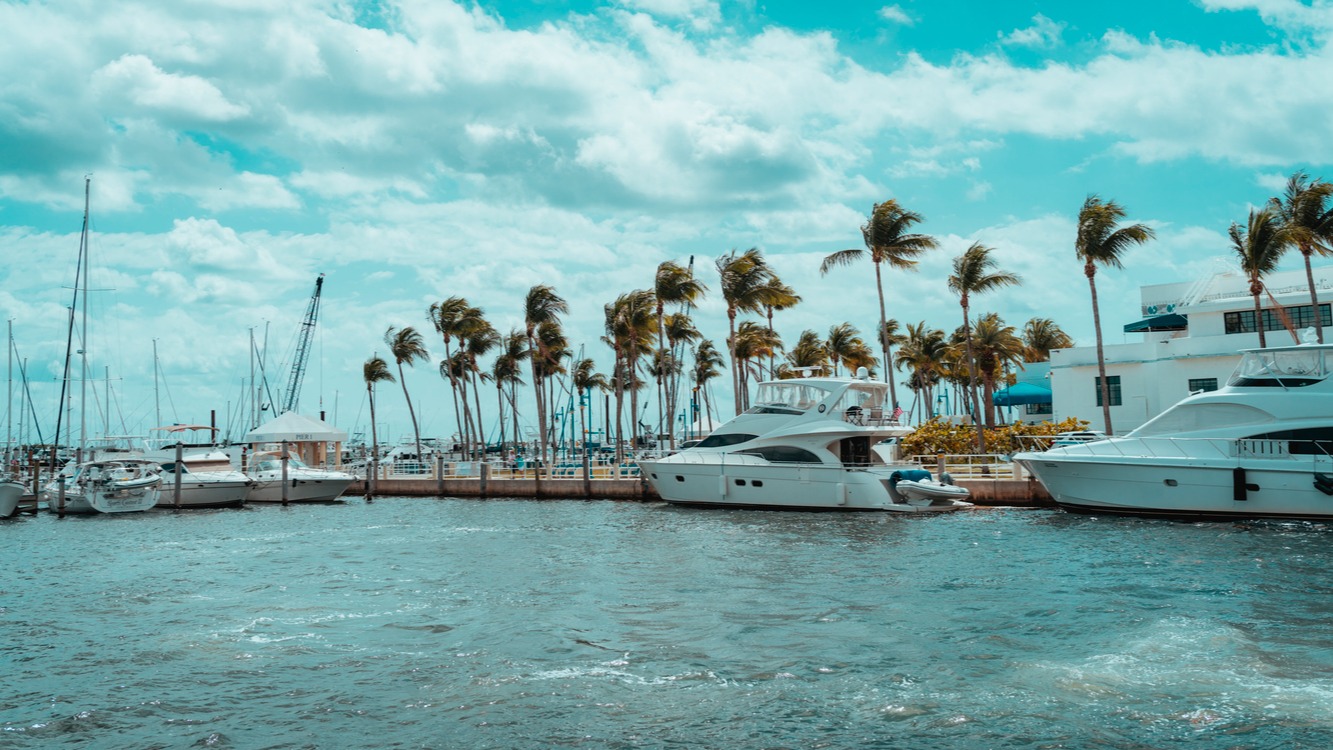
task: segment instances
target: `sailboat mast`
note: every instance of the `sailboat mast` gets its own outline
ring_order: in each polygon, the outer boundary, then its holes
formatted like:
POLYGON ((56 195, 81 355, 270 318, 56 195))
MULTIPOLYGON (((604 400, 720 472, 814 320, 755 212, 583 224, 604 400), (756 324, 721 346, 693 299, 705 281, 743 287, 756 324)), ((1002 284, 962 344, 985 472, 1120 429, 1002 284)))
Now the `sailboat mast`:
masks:
POLYGON ((157 338, 152 339, 153 347, 154 387, 155 407, 155 426, 160 427, 163 425, 160 414, 160 403, 159 392, 158 371, 159 367, 158 363, 157 338))
POLYGON ((6 438, 5 461, 6 471, 11 464, 11 454, 13 450, 12 427, 13 379, 13 344, 12 319, 8 319, 8 341, 7 350, 8 366, 6 424, 6 438))
MULTIPOLYGON (((86 403, 88 372, 87 361, 87 309, 88 275, 86 266, 83 275, 83 295, 81 315, 81 347, 79 351, 81 358, 81 366, 80 439, 79 448, 81 456, 86 445, 87 431, 86 403)), ((81 240, 81 253, 86 260, 88 252, 89 216, 90 200, 90 177, 85 177, 85 210, 83 228, 81 240)))

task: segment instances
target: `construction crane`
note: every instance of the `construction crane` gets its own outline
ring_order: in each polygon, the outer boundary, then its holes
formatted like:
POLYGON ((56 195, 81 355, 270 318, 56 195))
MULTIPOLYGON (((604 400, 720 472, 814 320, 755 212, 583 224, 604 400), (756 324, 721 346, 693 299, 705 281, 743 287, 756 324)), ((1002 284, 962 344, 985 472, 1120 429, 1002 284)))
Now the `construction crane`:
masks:
POLYGON ((284 397, 283 407, 279 413, 286 413, 294 410, 298 402, 303 378, 317 321, 322 287, 325 275, 322 273, 316 278, 315 287, 299 332, 296 350, 284 397))

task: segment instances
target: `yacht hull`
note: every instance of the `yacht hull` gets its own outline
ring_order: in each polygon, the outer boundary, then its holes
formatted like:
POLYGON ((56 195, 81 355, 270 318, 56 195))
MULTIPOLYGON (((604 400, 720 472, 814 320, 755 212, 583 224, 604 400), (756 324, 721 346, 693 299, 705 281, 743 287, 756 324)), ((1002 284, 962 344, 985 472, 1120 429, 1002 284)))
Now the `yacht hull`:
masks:
POLYGON ((25 491, 25 485, 15 482, 4 481, 0 483, 0 518, 8 518, 16 514, 21 500, 25 491))
POLYGON ((640 461, 640 465, 661 499, 671 504, 696 506, 843 511, 934 512, 957 509, 968 505, 896 502, 889 492, 888 484, 892 469, 848 469, 836 466, 747 463, 675 462, 668 459, 661 461, 640 461))
MULTIPOLYGON (((232 472, 216 478, 210 477, 205 473, 195 473, 191 472, 182 477, 179 507, 183 509, 198 509, 242 507, 246 501, 253 483, 249 478, 238 472, 232 472)), ((164 474, 157 506, 161 508, 178 508, 175 498, 175 477, 171 474, 164 474)))
MULTIPOLYGON (((347 488, 355 481, 355 477, 337 472, 301 472, 289 474, 287 482, 287 503, 324 503, 338 501, 347 488)), ((262 503, 283 503, 283 483, 281 475, 270 472, 260 472, 252 476, 256 483, 249 492, 248 501, 262 503)))
POLYGON ((1070 512, 1192 519, 1279 518, 1333 520, 1333 497, 1316 488, 1317 476, 1333 473, 1333 458, 1304 456, 1300 459, 1234 462, 1229 465, 1208 465, 1198 460, 1182 459, 1170 460, 1136 457, 1107 460, 1067 457, 1043 458, 1041 454, 1027 454, 1016 459, 1044 484, 1058 506, 1070 512))

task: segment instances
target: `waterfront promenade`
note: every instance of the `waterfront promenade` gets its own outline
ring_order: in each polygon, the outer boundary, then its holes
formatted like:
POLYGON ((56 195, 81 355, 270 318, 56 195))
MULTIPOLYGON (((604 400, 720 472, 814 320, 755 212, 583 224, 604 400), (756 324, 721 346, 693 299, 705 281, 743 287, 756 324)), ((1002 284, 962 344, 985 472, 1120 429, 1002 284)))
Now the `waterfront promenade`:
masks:
MULTIPOLYGON (((544 477, 538 483, 533 470, 496 469, 488 464, 461 465, 470 473, 459 473, 460 464, 445 464, 440 471, 434 468, 425 476, 407 476, 389 473, 374 482, 374 495, 385 496, 485 498, 490 497, 528 497, 536 499, 601 499, 652 502, 660 499, 651 485, 636 474, 613 476, 612 470, 604 467, 593 468, 589 478, 583 479, 581 469, 557 478, 544 477)), ((1053 507, 1053 502, 1043 486, 1032 477, 1017 474, 1017 468, 1005 465, 1004 470, 983 474, 974 471, 972 476, 957 476, 957 469, 951 469, 956 484, 968 488, 971 494, 969 501, 982 506, 1029 507, 1053 507)), ((360 480, 347 489, 347 496, 365 495, 365 480, 360 480)))

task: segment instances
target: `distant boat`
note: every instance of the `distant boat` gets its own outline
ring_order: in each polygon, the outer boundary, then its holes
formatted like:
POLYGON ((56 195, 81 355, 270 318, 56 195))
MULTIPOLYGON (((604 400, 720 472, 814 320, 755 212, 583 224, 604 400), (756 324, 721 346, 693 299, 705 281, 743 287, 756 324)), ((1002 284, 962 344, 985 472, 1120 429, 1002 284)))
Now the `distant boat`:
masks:
POLYGON ((26 489, 25 485, 16 481, 5 480, 0 482, 0 518, 9 518, 16 514, 26 489))
POLYGON ((971 506, 969 502, 910 499, 896 493, 889 485, 905 471, 919 469, 917 465, 897 462, 882 441, 912 432, 898 421, 898 415, 887 410, 888 384, 870 380, 861 369, 856 378, 806 377, 761 383, 752 407, 714 430, 697 445, 660 459, 640 459, 638 463, 661 498, 672 504, 689 505, 832 510, 873 510, 912 513, 945 511, 971 506))
POLYGON ((91 461, 69 466, 43 489, 49 510, 74 514, 115 513, 145 511, 155 506, 158 502, 161 480, 156 463, 140 458, 121 458, 123 459, 91 461))
MULTIPOLYGON (((145 453, 145 457, 158 462, 162 468, 162 484, 157 507, 191 509, 242 507, 256 481, 232 466, 230 456, 211 442, 181 444, 179 465, 176 460, 177 446, 166 439, 161 439, 145 453), (177 474, 180 478, 180 500, 176 500, 177 474)), ((207 431, 211 434, 216 428, 202 425, 175 425, 156 429, 171 434, 207 431)))
POLYGON ((1197 519, 1272 518, 1333 520, 1333 344, 1307 344, 1246 350, 1224 389, 1193 394, 1127 435, 1018 454, 1013 459, 1038 478, 1062 509, 1080 513, 1149 516, 1197 519))
MULTIPOLYGON (((288 451, 286 472, 286 501, 292 503, 335 502, 356 479, 353 475, 344 472, 308 467, 294 452, 288 451)), ((263 451, 251 454, 247 474, 256 483, 248 495, 249 502, 283 502, 284 475, 281 451, 263 451)))

